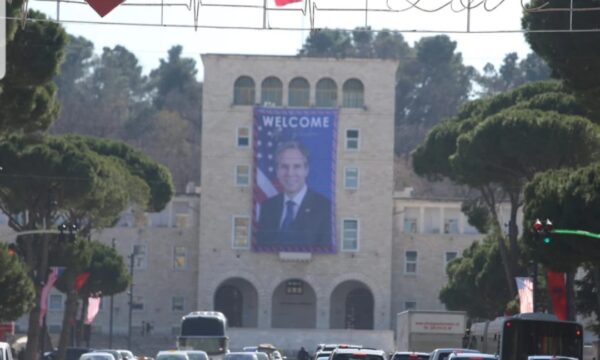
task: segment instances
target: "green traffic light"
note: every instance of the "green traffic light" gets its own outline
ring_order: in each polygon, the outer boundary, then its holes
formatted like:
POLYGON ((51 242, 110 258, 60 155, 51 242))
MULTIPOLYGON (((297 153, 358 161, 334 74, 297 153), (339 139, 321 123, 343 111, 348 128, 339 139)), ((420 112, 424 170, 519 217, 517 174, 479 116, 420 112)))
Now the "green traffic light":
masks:
POLYGON ((545 237, 543 241, 544 241, 544 244, 549 244, 551 243, 551 239, 548 235, 547 237, 545 237))

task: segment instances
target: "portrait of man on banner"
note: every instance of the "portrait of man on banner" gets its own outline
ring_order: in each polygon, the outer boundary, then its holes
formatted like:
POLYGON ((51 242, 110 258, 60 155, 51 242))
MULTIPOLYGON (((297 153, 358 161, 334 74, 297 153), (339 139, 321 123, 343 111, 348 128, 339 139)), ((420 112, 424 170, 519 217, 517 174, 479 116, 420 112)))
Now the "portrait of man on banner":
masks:
POLYGON ((337 126, 337 110, 307 109, 281 109, 256 107, 255 112, 254 137, 255 175, 254 188, 253 249, 257 251, 277 251, 335 253, 335 138, 337 126))

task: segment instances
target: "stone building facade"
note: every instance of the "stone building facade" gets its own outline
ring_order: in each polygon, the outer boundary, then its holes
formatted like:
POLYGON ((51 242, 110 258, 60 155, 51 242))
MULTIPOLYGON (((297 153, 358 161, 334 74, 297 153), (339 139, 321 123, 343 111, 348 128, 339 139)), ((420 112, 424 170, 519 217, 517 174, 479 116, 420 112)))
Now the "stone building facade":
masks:
MULTIPOLYGON (((371 344, 393 350, 393 333, 395 314, 406 309, 444 310, 438 298, 439 289, 446 283, 445 264, 483 236, 469 226, 457 200, 417 199, 406 193, 393 193, 394 89, 397 62, 371 59, 329 59, 286 56, 202 55, 205 72, 203 90, 202 193, 176 196, 164 211, 137 218, 126 212, 117 226, 94 235, 95 239, 110 245, 115 238, 115 247, 129 262, 131 253, 140 253, 134 259, 133 332, 142 333, 142 324, 151 323, 151 333, 174 341, 182 315, 195 310, 221 310, 227 315, 231 329, 232 347, 248 345, 260 340, 282 344, 283 333, 298 342, 287 344, 291 350, 302 340, 307 344, 348 339, 372 339, 371 344), (317 108, 323 94, 318 85, 324 78, 335 85, 335 108, 340 109, 337 136, 335 192, 337 247, 333 254, 302 252, 256 252, 252 246, 252 225, 253 113, 254 105, 288 108, 298 94, 289 87, 300 77, 306 85, 307 108, 317 108), (273 83, 280 84, 280 97, 266 99, 263 93, 269 90, 273 96, 273 83)), ((113 309, 115 334, 126 335, 128 328, 128 294, 115 295, 113 309)), ((50 299, 48 321, 51 331, 57 330, 62 314, 61 293, 53 292, 50 299)), ((105 297, 92 331, 105 334, 109 331, 110 299, 105 297)), ((19 329, 25 329, 26 321, 19 321, 19 329)))

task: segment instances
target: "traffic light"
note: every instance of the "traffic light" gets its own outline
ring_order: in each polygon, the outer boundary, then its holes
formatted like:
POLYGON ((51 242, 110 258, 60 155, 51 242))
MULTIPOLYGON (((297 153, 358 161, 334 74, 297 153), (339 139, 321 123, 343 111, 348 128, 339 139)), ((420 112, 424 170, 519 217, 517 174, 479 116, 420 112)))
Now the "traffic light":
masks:
POLYGON ((546 245, 551 244, 552 240, 551 234, 553 229, 553 225, 551 221, 547 218, 544 224, 538 219, 537 218, 533 225, 533 230, 540 236, 542 236, 543 242, 546 245))

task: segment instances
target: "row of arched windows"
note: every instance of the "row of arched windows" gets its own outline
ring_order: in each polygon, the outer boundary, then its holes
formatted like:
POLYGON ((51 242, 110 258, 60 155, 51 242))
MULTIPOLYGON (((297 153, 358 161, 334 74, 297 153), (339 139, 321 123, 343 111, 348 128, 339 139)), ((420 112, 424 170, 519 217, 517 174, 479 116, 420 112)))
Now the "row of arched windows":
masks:
MULTIPOLYGON (((281 80, 273 75, 264 79, 261 84, 260 91, 260 104, 264 105, 279 106, 283 106, 283 84, 281 80)), ((330 78, 322 78, 317 82, 315 92, 315 107, 338 107, 338 88, 336 82, 330 78)), ((287 106, 294 107, 310 107, 310 86, 308 81, 302 77, 296 77, 289 82, 288 89, 288 102, 287 106)), ((351 108, 360 108, 364 107, 364 88, 363 83, 359 80, 354 78, 345 81, 342 87, 342 99, 341 106, 351 108)), ((234 105, 252 105, 256 104, 256 88, 254 80, 248 76, 241 76, 235 81, 234 88, 234 105)))

